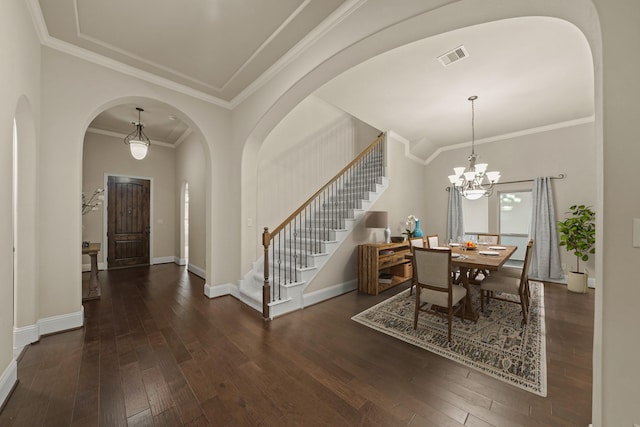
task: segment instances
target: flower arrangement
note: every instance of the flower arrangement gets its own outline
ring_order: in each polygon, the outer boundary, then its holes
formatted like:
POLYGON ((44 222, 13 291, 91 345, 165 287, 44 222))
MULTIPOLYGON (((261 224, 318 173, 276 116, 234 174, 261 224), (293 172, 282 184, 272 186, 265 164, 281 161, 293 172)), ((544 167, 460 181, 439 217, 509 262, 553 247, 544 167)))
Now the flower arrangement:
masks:
POLYGON ((406 227, 405 232, 401 233, 407 235, 408 239, 412 238, 415 230, 416 223, 419 219, 414 216, 416 215, 409 215, 406 222, 405 223, 406 227))
POLYGON ((104 199, 103 189, 97 188, 99 189, 94 190, 90 197, 88 199, 84 191, 82 194, 82 215, 84 215, 91 211, 97 211, 99 207, 102 203, 104 199))

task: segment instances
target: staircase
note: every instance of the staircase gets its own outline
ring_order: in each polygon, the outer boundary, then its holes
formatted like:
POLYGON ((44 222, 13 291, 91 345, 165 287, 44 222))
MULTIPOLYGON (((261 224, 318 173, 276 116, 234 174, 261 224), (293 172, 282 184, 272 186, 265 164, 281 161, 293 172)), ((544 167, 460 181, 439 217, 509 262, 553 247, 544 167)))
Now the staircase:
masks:
POLYGON ((254 263, 252 270, 240 281, 239 292, 241 300, 262 313, 265 318, 272 318, 304 307, 303 292, 361 218, 387 187, 386 168, 386 147, 384 135, 381 135, 337 175, 310 198, 281 224, 270 233, 266 227, 263 235, 264 255, 254 263))

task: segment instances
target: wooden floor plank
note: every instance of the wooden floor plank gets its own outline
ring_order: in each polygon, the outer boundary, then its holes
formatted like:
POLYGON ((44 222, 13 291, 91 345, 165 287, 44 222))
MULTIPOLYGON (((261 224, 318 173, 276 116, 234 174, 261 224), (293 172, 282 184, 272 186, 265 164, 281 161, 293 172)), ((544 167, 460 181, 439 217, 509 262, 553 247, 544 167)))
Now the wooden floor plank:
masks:
POLYGON ((78 330, 42 337, 39 343, 29 346, 18 364, 19 383, 0 415, 1 426, 181 426, 428 426, 584 426, 590 424, 594 290, 584 295, 569 293, 563 285, 545 283, 548 397, 537 396, 444 358, 351 321, 350 317, 406 288, 401 286, 375 296, 352 292, 265 323, 260 314, 229 296, 209 300, 203 293, 204 281, 172 263, 154 266, 101 272, 102 299, 84 302, 86 325, 78 330))

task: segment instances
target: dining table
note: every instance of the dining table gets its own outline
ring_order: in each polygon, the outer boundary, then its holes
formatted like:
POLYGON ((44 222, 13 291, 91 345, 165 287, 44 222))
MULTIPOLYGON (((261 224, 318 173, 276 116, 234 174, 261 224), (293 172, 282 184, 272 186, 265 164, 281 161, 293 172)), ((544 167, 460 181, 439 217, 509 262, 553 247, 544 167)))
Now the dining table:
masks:
POLYGON ((479 315, 473 308, 471 292, 471 286, 481 283, 472 276, 475 271, 479 270, 498 271, 513 254, 517 250, 517 246, 513 245, 485 245, 479 244, 474 248, 468 248, 463 244, 454 244, 440 248, 445 249, 451 249, 451 266, 459 268, 459 273, 455 280, 456 284, 464 286, 467 290, 464 317, 470 320, 477 321, 479 315))
MULTIPOLYGON (((455 279, 454 283, 465 287, 467 291, 465 299, 465 309, 463 317, 474 322, 478 320, 479 315, 473 308, 471 292, 471 286, 480 284, 481 282, 472 277, 476 271, 480 270, 489 271, 495 271, 499 270, 518 248, 514 245, 487 245, 479 244, 474 248, 467 248, 461 244, 453 243, 447 246, 442 246, 434 247, 433 249, 451 250, 451 264, 452 268, 457 267, 459 272, 455 279)), ((412 254, 408 254, 407 258, 413 258, 412 254)))

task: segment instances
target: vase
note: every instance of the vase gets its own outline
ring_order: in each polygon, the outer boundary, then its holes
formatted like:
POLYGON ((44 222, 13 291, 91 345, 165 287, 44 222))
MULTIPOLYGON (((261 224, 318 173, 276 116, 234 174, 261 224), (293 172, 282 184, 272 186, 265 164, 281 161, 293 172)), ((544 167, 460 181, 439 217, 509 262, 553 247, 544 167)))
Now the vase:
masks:
POLYGON ((385 243, 391 243, 391 231, 389 227, 387 226, 384 230, 385 243))
POLYGON ((412 237, 421 237, 423 236, 423 232, 420 227, 420 221, 421 220, 417 219, 415 221, 415 226, 412 237))
POLYGON ((577 293, 586 293, 587 291, 588 276, 586 273, 576 272, 570 271, 568 275, 568 280, 567 287, 569 291, 577 293))

